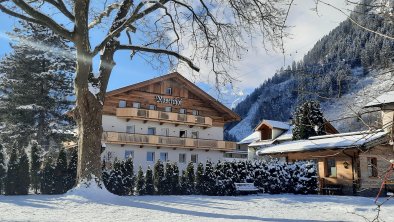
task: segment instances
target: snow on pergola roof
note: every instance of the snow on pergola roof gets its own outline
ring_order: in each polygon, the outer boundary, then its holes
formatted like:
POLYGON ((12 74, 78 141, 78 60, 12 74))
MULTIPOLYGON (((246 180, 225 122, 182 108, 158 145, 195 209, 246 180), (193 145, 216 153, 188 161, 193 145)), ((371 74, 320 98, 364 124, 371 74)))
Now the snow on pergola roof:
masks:
POLYGON ((254 132, 243 139, 240 141, 236 143, 238 144, 248 144, 258 140, 261 138, 261 133, 258 131, 256 131, 254 132))
POLYGON ((316 151, 328 149, 336 149, 357 148, 355 147, 365 148, 374 145, 378 143, 382 143, 387 141, 386 132, 381 130, 377 131, 365 131, 330 135, 310 137, 308 140, 291 141, 261 149, 257 151, 257 155, 277 154, 286 153, 297 152, 312 151, 316 151))
POLYGON ((379 107, 385 104, 394 103, 394 91, 390 91, 381 95, 372 101, 370 102, 365 106, 364 106, 365 108, 372 107, 379 107))

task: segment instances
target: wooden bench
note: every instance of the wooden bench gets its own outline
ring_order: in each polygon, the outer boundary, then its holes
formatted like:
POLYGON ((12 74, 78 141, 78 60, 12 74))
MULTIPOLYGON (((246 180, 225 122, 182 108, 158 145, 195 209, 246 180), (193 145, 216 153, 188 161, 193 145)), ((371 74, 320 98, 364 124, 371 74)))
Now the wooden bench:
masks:
POLYGON ((256 193, 260 190, 256 187, 255 187, 253 183, 234 183, 236 191, 237 194, 246 193, 256 193))

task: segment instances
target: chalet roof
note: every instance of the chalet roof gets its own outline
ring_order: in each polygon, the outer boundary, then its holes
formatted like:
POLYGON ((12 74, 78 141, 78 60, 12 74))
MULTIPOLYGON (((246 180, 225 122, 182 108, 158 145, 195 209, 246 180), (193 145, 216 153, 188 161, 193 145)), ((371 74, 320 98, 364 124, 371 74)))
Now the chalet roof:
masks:
POLYGON ((239 115, 234 112, 230 109, 205 92, 187 79, 178 72, 174 72, 168 74, 151 79, 138 83, 107 92, 105 96, 111 96, 125 92, 143 87, 149 85, 166 80, 170 79, 174 79, 179 82, 187 86, 190 91, 197 96, 209 102, 212 106, 218 110, 227 114, 231 117, 231 121, 239 121, 240 119, 239 115))
POLYGON ((283 122, 272 120, 262 120, 260 124, 256 126, 254 130, 256 131, 257 130, 263 125, 267 125, 271 127, 272 128, 276 128, 280 129, 287 130, 290 128, 290 124, 286 123, 287 122, 283 122))
POLYGON ((394 91, 390 91, 381 95, 372 101, 370 102, 365 106, 364 106, 365 108, 372 107, 381 107, 382 105, 389 104, 394 104, 394 91))
POLYGON ((364 131, 348 133, 327 135, 311 137, 307 140, 301 140, 285 142, 280 144, 261 149, 257 151, 257 155, 279 154, 296 152, 315 151, 331 149, 363 148, 367 148, 382 143, 387 142, 387 133, 381 130, 376 131, 364 131))
POLYGON ((260 139, 261 137, 261 132, 259 131, 254 131, 254 132, 243 139, 240 141, 236 143, 238 144, 249 144, 260 139))

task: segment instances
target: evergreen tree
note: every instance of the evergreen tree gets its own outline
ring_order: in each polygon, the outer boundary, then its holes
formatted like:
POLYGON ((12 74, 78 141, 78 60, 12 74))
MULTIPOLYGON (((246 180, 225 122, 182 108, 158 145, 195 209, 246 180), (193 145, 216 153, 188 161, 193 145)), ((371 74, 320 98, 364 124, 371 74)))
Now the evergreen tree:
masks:
POLYGON ((173 163, 173 167, 172 165, 173 170, 171 186, 171 193, 172 195, 176 195, 180 194, 180 190, 179 175, 179 169, 176 163, 173 163))
POLYGON ((69 98, 73 93, 72 76, 75 70, 75 62, 73 49, 69 47, 68 41, 60 37, 48 29, 36 24, 31 23, 21 22, 20 26, 13 31, 10 35, 21 40, 11 46, 12 52, 4 57, 0 62, 0 73, 2 73, 0 84, 0 100, 2 104, 0 108, 0 119, 4 126, 0 136, 5 143, 12 143, 13 140, 17 140, 21 146, 26 146, 33 139, 37 141, 40 146, 47 148, 50 141, 60 142, 71 137, 71 134, 64 133, 67 129, 71 129, 70 118, 63 114, 73 105, 69 98), (46 48, 31 43, 40 42, 47 47, 46 48))
POLYGON ((122 162, 122 169, 121 176, 123 179, 122 183, 125 190, 123 195, 133 195, 134 189, 135 178, 134 173, 133 162, 132 158, 128 158, 127 160, 123 161, 122 162))
POLYGON ((165 166, 165 174, 163 182, 163 194, 166 195, 172 194, 172 190, 173 182, 174 171, 172 163, 168 162, 167 162, 165 166))
POLYGON ((137 174, 136 185, 136 194, 139 195, 144 195, 145 193, 145 179, 143 171, 141 166, 140 166, 137 174))
POLYGON ((30 152, 31 158, 30 157, 31 162, 30 171, 31 182, 32 190, 33 188, 35 194, 37 194, 40 187, 40 183, 41 179, 40 176, 41 164, 41 152, 40 148, 36 142, 33 142, 31 148, 31 154, 30 152))
POLYGON ((186 168, 185 174, 186 184, 186 194, 194 194, 195 192, 195 177, 194 166, 193 162, 189 162, 186 168))
POLYGON ((51 155, 49 155, 46 158, 45 162, 44 160, 44 167, 42 171, 41 180, 41 186, 40 191, 41 189, 41 194, 54 194, 56 193, 55 186, 55 169, 56 167, 53 159, 51 155))
POLYGON ((205 189, 203 193, 203 194, 210 195, 215 195, 216 193, 215 185, 216 183, 216 176, 215 176, 213 167, 211 161, 207 160, 205 168, 205 176, 204 185, 205 189))
POLYGON ((148 168, 146 172, 145 181, 145 193, 148 195, 153 195, 155 193, 153 179, 153 174, 151 168, 150 170, 150 166, 148 166, 148 168))
POLYGON ((20 195, 27 195, 29 191, 30 183, 30 177, 29 164, 29 160, 24 148, 23 148, 19 150, 19 159, 17 169, 18 179, 16 184, 17 188, 17 194, 20 195))
POLYGON ((7 174, 5 162, 5 154, 2 143, 1 145, 0 143, 0 195, 2 195, 4 191, 4 181, 6 177, 7 174))
POLYGON ((116 160, 113 165, 113 169, 110 172, 110 174, 108 179, 108 183, 110 186, 106 188, 111 192, 117 195, 126 195, 128 190, 127 187, 125 187, 123 175, 124 169, 124 163, 120 161, 116 160))
POLYGON ((7 165, 7 174, 5 182, 5 195, 16 195, 17 193, 17 189, 16 189, 18 181, 18 163, 19 165, 17 150, 17 146, 15 141, 13 148, 11 152, 10 158, 7 165))
POLYGON ((185 195, 190 194, 188 193, 189 187, 187 180, 187 176, 185 170, 182 170, 182 174, 180 178, 180 194, 185 195))
POLYGON ((67 171, 67 158, 65 150, 62 148, 59 153, 56 163, 55 172, 55 193, 57 194, 61 194, 66 192, 67 190, 67 176, 68 178, 67 171))
POLYGON ((68 165, 67 171, 66 190, 69 190, 73 188, 76 184, 77 171, 78 153, 77 148, 73 148, 70 152, 70 159, 68 165))
POLYGON ((325 129, 324 125, 325 123, 322 112, 321 112, 319 103, 314 101, 307 101, 297 108, 294 114, 293 118, 294 122, 293 135, 293 140, 307 139, 312 136, 325 135, 325 129))
POLYGON ((204 193, 206 189, 205 184, 206 186, 206 177, 204 173, 204 167, 202 163, 199 163, 197 167, 195 181, 196 179, 196 193, 199 194, 204 194, 204 193))
POLYGON ((164 194, 165 184, 163 183, 164 179, 164 167, 161 161, 159 160, 158 160, 155 165, 154 168, 154 184, 156 191, 157 194, 160 195, 164 194))

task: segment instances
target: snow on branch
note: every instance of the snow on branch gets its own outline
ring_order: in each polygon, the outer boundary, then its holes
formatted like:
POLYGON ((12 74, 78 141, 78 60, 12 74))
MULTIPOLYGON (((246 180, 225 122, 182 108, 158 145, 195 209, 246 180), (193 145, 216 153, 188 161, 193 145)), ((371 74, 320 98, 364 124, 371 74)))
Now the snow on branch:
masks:
POLYGON ((88 25, 89 30, 98 24, 100 24, 103 18, 109 16, 113 10, 120 8, 122 4, 116 2, 112 4, 111 4, 102 12, 88 25))
POLYGON ((170 55, 175 57, 185 62, 194 70, 198 72, 200 71, 200 68, 195 65, 190 59, 176 52, 169 50, 165 49, 151 48, 142 46, 128 45, 122 45, 118 46, 118 49, 125 50, 131 50, 144 52, 157 53, 170 55))

